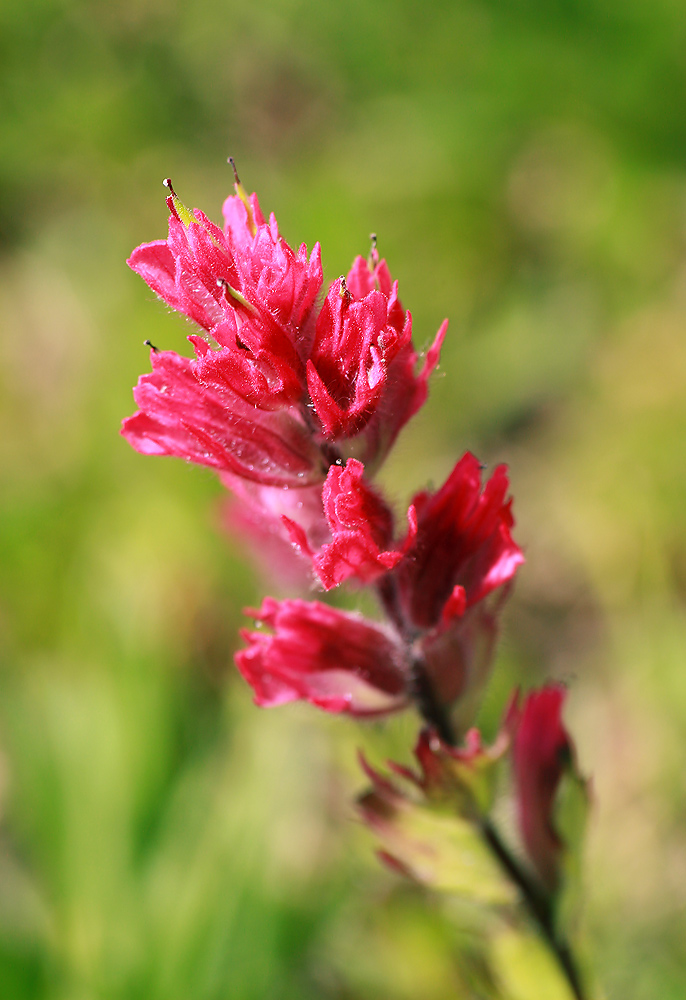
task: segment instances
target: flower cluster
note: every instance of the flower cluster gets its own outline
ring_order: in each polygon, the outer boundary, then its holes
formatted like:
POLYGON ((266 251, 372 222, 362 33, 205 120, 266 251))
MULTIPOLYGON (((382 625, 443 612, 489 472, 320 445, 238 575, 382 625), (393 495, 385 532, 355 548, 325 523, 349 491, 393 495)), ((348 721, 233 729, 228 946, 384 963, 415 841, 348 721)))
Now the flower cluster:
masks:
POLYGON ((335 280, 320 303, 323 278, 319 245, 294 251, 280 234, 273 214, 267 222, 255 194, 248 195, 236 176, 235 193, 225 201, 223 228, 181 203, 168 180, 169 233, 166 239, 137 247, 128 262, 162 300, 201 328, 189 336, 196 357, 151 349, 152 374, 143 375, 133 393, 140 410, 123 423, 122 434, 143 454, 172 455, 215 468, 236 498, 235 516, 249 524, 259 543, 278 542, 296 551, 325 591, 348 581, 375 587, 387 616, 386 624, 352 617, 318 602, 268 600, 252 617, 270 630, 243 631, 248 647, 237 654, 237 664, 263 706, 301 697, 330 711, 366 715, 396 711, 418 698, 418 671, 441 707, 467 702, 481 688, 491 657, 500 601, 491 596, 506 590, 524 556, 510 535, 513 523, 506 470, 499 466, 484 486, 478 459, 466 453, 438 491, 415 494, 398 531, 392 509, 371 479, 405 423, 422 407, 448 324, 444 322, 422 360, 412 342, 412 316, 403 306, 387 265, 373 246, 369 259, 357 257, 347 277, 335 280))
POLYGON ((224 202, 222 228, 181 203, 168 180, 168 238, 138 247, 128 262, 162 300, 194 323, 193 358, 151 348, 152 372, 141 377, 133 393, 139 410, 123 423, 122 434, 140 453, 175 456, 215 469, 234 498, 230 518, 285 577, 298 565, 323 592, 347 583, 374 589, 382 615, 374 620, 316 600, 265 598, 260 609, 248 610, 257 627, 241 630, 244 644, 235 661, 260 706, 270 707, 301 699, 330 712, 373 718, 415 706, 426 723, 415 748, 420 773, 392 764, 393 779, 362 763, 372 788, 359 800, 363 816, 384 842, 383 858, 410 877, 502 905, 519 888, 579 998, 579 979, 553 918, 553 909, 568 868, 572 842, 557 813, 561 785, 571 776, 585 802, 585 786, 575 770, 573 746, 561 720, 564 690, 553 684, 511 703, 494 746, 486 747, 471 723, 491 664, 500 612, 524 555, 512 537, 513 519, 506 467, 498 465, 487 480, 475 455, 463 454, 439 489, 417 492, 398 518, 373 478, 402 428, 423 405, 448 325, 445 321, 422 359, 412 343, 412 319, 374 242, 369 258, 357 257, 348 275, 333 281, 324 295, 320 247, 292 249, 280 234, 274 215, 266 221, 255 194, 248 195, 235 175, 235 193, 224 202), (500 839, 490 817, 498 775, 509 764, 526 872, 500 839))
POLYGON ((426 399, 428 378, 436 364, 447 325, 443 324, 419 372, 412 340, 412 320, 399 301, 397 288, 383 260, 357 258, 348 277, 333 282, 320 309, 317 305, 323 279, 319 244, 308 254, 303 244, 296 254, 279 233, 274 215, 266 222, 255 194, 249 197, 237 179, 235 194, 224 203, 224 227, 219 229, 200 210, 189 211, 179 200, 168 180, 169 233, 167 239, 139 246, 128 262, 163 301, 192 320, 203 332, 189 337, 196 355, 192 360, 170 352, 153 352, 151 374, 142 377, 133 393, 140 410, 123 424, 124 437, 141 453, 180 456, 264 486, 297 487, 322 483, 331 465, 353 448, 369 466, 381 462, 402 427, 426 399))

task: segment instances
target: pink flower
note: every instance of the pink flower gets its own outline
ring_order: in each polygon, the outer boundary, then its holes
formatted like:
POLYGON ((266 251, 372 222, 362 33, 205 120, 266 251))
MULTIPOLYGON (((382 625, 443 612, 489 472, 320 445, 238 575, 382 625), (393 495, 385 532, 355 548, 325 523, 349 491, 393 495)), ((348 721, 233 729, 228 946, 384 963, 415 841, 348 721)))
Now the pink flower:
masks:
POLYGON ((417 493, 408 511, 409 531, 398 549, 404 556, 377 584, 388 614, 408 643, 414 643, 438 700, 448 706, 460 700, 459 725, 470 722, 490 666, 497 633, 498 613, 507 588, 524 556, 509 534, 513 523, 510 500, 506 500, 508 482, 504 466, 499 466, 481 491, 481 468, 475 457, 468 452, 457 464, 446 482, 436 493, 417 493), (486 600, 497 588, 502 588, 498 599, 486 600))
POLYGON ((472 454, 467 453, 457 463, 444 485, 436 493, 420 492, 413 499, 417 530, 409 533, 405 543, 405 558, 394 573, 403 615, 408 627, 421 630, 447 626, 453 618, 459 617, 497 588, 511 580, 524 559, 522 552, 512 539, 510 532, 512 526, 511 501, 506 499, 509 484, 505 466, 499 466, 481 491, 481 465, 472 454))
POLYGON ((307 532, 302 528, 300 518, 296 521, 285 517, 284 521, 294 544, 311 559, 314 570, 327 590, 338 585, 351 577, 364 584, 370 583, 403 559, 400 551, 390 549, 393 533, 392 513, 380 495, 363 479, 364 465, 355 459, 348 459, 345 467, 331 465, 322 492, 322 504, 332 539, 315 551, 311 546, 307 532))
POLYGON ((560 685, 548 685, 528 695, 521 710, 516 713, 513 760, 520 830, 526 850, 544 886, 551 891, 556 888, 560 873, 560 858, 564 846, 555 826, 553 812, 557 791, 564 774, 573 766, 574 747, 562 721, 562 710, 567 691, 560 685))
POLYGON ((376 409, 384 389, 389 366, 403 346, 410 342, 411 326, 409 318, 399 332, 388 321, 388 300, 380 291, 372 290, 361 299, 355 300, 342 278, 332 284, 317 321, 315 340, 308 364, 308 385, 316 412, 329 439, 354 437, 361 431, 376 409))
POLYGON ((143 454, 176 456, 268 485, 301 486, 322 481, 325 473, 322 457, 298 411, 292 408, 274 412, 257 410, 230 390, 201 385, 197 375, 197 363, 171 352, 151 351, 153 373, 140 377, 133 396, 141 410, 123 422, 122 433, 133 447, 143 454))
POLYGON ((323 279, 317 246, 308 261, 304 245, 296 255, 279 234, 274 217, 266 224, 255 195, 248 197, 237 180, 237 193, 224 204, 225 230, 218 229, 203 213, 186 209, 172 190, 167 200, 170 210, 168 240, 140 246, 128 262, 164 301, 196 322, 220 347, 215 351, 202 337, 190 336, 197 357, 190 361, 171 352, 153 354, 153 374, 142 376, 133 395, 141 410, 123 424, 122 433, 136 449, 146 454, 175 455, 268 485, 304 485, 323 480, 329 463, 324 459, 307 414, 305 364, 314 333, 313 308, 323 279))
POLYGON ((260 610, 247 612, 272 631, 242 631, 241 635, 248 645, 235 655, 238 669, 254 690, 256 704, 267 707, 302 699, 331 712, 365 716, 386 714, 408 705, 407 672, 404 648, 391 632, 359 615, 346 613, 317 602, 290 600, 279 602, 267 597, 260 610))
POLYGON ((288 526, 295 523, 314 547, 323 546, 331 537, 323 510, 321 484, 293 489, 264 486, 237 476, 224 473, 220 477, 223 484, 233 495, 224 502, 222 509, 224 527, 242 543, 247 543, 267 577, 281 585, 300 590, 310 590, 312 582, 312 563, 310 555, 293 542, 288 526))
POLYGON ((327 439, 335 441, 363 436, 364 444, 358 452, 366 464, 377 463, 386 455, 400 429, 426 400, 428 377, 436 364, 447 328, 447 320, 441 327, 419 373, 414 374, 418 357, 412 345, 412 320, 398 299, 397 282, 392 283, 386 263, 376 257, 373 269, 363 258, 358 256, 346 280, 342 278, 332 284, 317 321, 315 339, 307 366, 307 382, 313 405, 327 439))
MULTIPOLYGON (((406 340, 393 361, 387 368, 383 394, 364 431, 365 449, 360 455, 368 468, 381 462, 392 446, 399 432, 413 415, 420 409, 427 399, 429 377, 438 363, 442 345, 449 323, 444 320, 425 356, 423 365, 415 375, 419 357, 410 339, 406 340)), ((348 289, 358 300, 377 287, 386 298, 388 322, 399 334, 411 320, 409 312, 405 312, 398 297, 397 282, 393 282, 386 261, 379 258, 374 246, 370 262, 358 255, 347 277, 348 289)))

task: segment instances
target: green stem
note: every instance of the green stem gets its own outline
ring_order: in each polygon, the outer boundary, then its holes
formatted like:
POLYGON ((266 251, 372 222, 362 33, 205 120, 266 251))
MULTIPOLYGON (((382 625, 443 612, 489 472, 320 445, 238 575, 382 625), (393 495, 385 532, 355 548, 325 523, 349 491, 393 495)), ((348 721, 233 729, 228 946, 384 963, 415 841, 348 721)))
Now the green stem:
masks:
POLYGON ((586 1000, 579 970, 568 942, 556 933, 553 912, 549 897, 542 893, 504 843, 496 829, 488 819, 484 819, 481 823, 482 834, 503 868, 518 887, 525 903, 548 945, 555 956, 569 984, 575 1000, 586 1000))

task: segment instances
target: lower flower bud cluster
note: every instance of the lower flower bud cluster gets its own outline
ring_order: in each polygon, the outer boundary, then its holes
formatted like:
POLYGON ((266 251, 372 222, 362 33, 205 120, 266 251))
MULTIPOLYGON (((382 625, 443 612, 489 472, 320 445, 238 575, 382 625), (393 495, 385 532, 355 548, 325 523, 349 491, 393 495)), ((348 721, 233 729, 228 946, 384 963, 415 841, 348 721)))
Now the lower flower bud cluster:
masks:
MULTIPOLYGON (((512 797, 517 817, 521 852, 526 856, 536 893, 554 895, 562 879, 565 854, 574 847, 565 828, 558 798, 565 783, 575 786, 583 806, 587 797, 586 787, 576 768, 574 747, 561 719, 566 692, 562 685, 549 685, 528 694, 520 707, 519 695, 513 696, 493 745, 485 747, 478 729, 469 729, 462 747, 447 744, 430 728, 421 731, 414 752, 419 768, 418 772, 390 762, 391 777, 380 774, 362 757, 361 764, 372 786, 357 802, 365 821, 374 829, 384 845, 383 858, 420 881, 438 888, 453 888, 444 878, 468 877, 470 865, 461 845, 451 864, 437 863, 429 874, 422 860, 433 855, 441 841, 432 835, 419 835, 419 829, 431 825, 430 816, 454 832, 454 823, 463 827, 463 840, 468 829, 479 852, 483 851, 483 828, 489 824, 495 795, 507 766, 513 773, 512 797)), ((503 870, 494 865, 503 896, 509 883, 503 870)), ((488 882, 482 878, 474 881, 473 891, 482 895, 488 882)), ((449 837, 444 849, 454 849, 454 840, 449 837)))

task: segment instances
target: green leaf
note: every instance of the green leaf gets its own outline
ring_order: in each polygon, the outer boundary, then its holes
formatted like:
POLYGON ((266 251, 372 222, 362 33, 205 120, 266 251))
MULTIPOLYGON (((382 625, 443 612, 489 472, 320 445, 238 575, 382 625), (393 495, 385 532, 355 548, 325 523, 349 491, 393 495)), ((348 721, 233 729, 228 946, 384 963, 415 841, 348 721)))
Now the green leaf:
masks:
POLYGON ((389 853, 401 863, 416 880, 437 890, 456 893, 484 904, 511 904, 516 896, 514 888, 485 843, 476 825, 464 818, 437 812, 419 805, 405 803, 383 824, 376 823, 375 827, 389 853))

